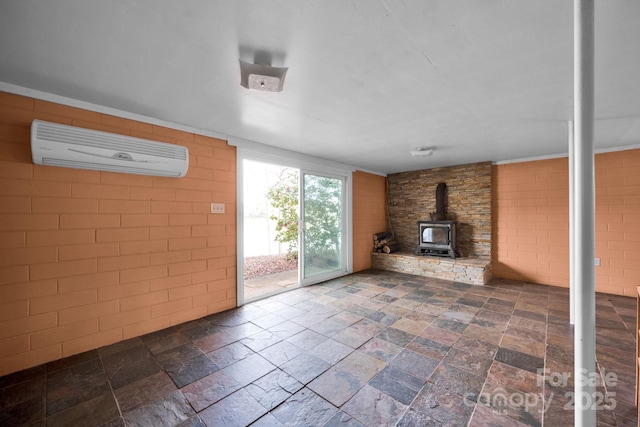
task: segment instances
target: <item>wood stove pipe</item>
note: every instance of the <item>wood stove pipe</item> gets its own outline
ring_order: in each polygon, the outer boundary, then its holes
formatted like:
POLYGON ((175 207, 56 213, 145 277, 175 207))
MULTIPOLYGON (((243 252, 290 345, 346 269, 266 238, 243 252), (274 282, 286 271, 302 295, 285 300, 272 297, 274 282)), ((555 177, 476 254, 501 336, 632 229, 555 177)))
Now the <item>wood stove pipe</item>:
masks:
POLYGON ((434 221, 441 221, 446 220, 445 203, 445 197, 446 183, 438 183, 436 190, 436 212, 430 214, 431 220, 434 221))

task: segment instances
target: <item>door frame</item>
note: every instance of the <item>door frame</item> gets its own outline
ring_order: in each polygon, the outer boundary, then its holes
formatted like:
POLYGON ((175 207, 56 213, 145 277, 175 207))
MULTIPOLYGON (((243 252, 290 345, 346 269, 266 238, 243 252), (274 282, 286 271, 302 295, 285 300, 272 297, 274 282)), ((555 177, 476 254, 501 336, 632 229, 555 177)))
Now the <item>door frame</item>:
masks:
POLYGON ((236 281, 237 299, 236 306, 241 307, 244 303, 244 211, 243 200, 244 172, 243 163, 245 159, 300 169, 302 171, 345 178, 344 211, 345 222, 343 232, 345 233, 343 255, 346 261, 341 272, 329 277, 322 276, 305 282, 304 286, 314 284, 322 281, 352 273, 353 267, 352 198, 352 173, 355 169, 354 167, 327 160, 244 140, 229 140, 229 145, 236 145, 236 203, 237 257, 236 261, 237 267, 236 281))

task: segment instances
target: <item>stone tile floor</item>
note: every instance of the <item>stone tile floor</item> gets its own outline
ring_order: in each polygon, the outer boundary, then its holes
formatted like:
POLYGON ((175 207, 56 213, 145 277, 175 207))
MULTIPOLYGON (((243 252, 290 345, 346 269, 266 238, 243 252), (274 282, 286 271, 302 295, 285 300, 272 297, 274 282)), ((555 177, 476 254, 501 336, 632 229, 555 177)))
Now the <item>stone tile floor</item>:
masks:
MULTIPOLYGON (((568 322, 568 290, 501 279, 477 286, 391 272, 370 270, 261 300, 235 309, 0 378, 0 425, 163 426, 468 426, 573 426, 572 398, 573 384, 573 334, 568 322)), ((634 400, 634 357, 635 299, 598 293, 597 298, 597 353, 602 385, 598 385, 598 425, 636 426, 637 421, 634 400)))

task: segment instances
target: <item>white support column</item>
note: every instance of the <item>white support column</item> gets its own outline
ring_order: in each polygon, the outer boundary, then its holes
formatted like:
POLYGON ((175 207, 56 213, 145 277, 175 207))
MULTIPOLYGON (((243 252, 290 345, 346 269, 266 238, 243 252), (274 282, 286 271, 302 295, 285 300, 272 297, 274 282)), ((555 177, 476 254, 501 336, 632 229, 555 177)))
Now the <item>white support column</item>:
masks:
POLYGON ((595 195, 593 138, 594 116, 594 0, 574 0, 574 112, 575 160, 574 169, 575 197, 574 204, 576 238, 574 242, 575 250, 575 308, 574 347, 575 351, 574 368, 574 382, 575 426, 596 427, 596 412, 591 405, 596 402, 594 381, 589 381, 595 374, 595 272, 594 267, 595 245, 595 195))
POLYGON ((570 301, 570 324, 575 325, 575 290, 576 286, 575 279, 575 241, 576 237, 575 226, 575 182, 574 178, 575 170, 574 164, 575 160, 575 153, 574 123, 573 120, 568 122, 568 163, 569 185, 569 233, 570 255, 570 293, 569 297, 570 301))

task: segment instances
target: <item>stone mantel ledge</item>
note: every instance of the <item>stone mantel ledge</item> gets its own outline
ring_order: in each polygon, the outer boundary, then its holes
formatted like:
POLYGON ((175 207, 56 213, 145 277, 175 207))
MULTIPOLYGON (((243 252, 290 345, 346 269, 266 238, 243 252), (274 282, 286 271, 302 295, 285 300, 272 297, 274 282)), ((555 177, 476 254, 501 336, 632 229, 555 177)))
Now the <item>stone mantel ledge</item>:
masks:
POLYGON ((491 278, 491 260, 487 259, 473 258, 459 258, 453 259, 446 257, 427 256, 417 255, 407 252, 396 252, 389 254, 372 252, 372 268, 406 273, 465 283, 475 285, 483 285, 489 282, 491 278))

